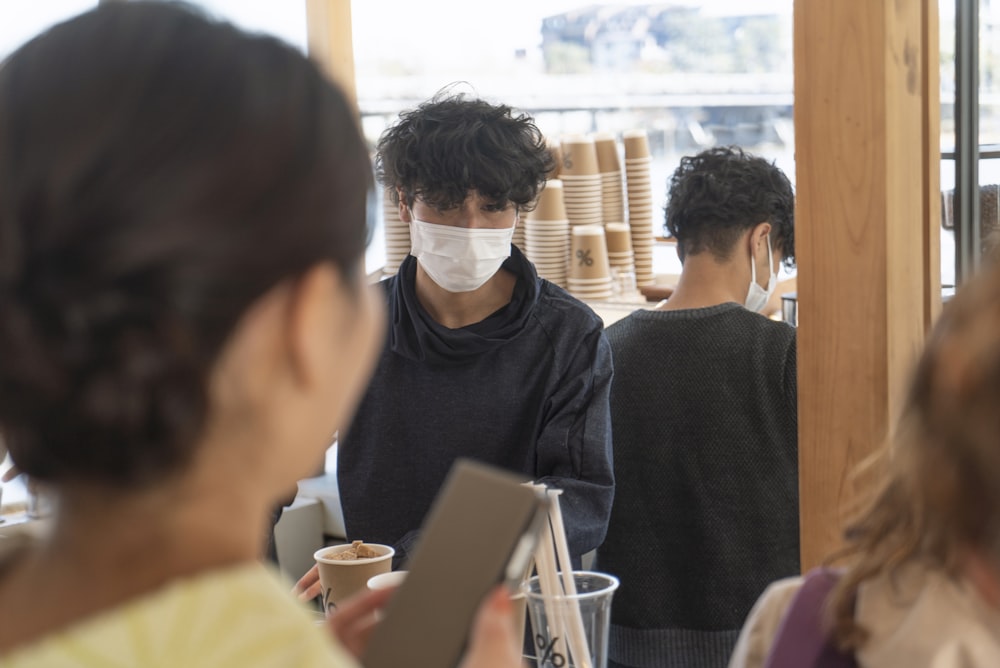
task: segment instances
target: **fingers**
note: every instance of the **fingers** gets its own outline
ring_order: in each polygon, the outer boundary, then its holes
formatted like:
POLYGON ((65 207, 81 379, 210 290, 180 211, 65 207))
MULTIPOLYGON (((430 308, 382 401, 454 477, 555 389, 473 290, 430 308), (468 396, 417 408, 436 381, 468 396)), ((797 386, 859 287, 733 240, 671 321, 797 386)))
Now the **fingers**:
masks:
POLYGON ((322 584, 317 580, 316 582, 304 589, 297 592, 298 600, 305 602, 311 601, 314 599, 322 595, 322 584))
POLYGON ((297 596, 300 601, 308 601, 313 599, 322 594, 322 586, 319 577, 318 566, 314 565, 310 570, 297 581, 292 590, 293 595, 297 596))
MULTIPOLYGON (((496 588, 484 601, 478 611, 472 628, 470 648, 461 664, 462 668, 523 668, 521 653, 522 638, 518 637, 514 627, 514 613, 508 590, 501 586, 496 588)), ((371 634, 378 622, 376 612, 383 608, 395 592, 396 588, 388 588, 372 591, 364 591, 341 603, 328 619, 328 627, 343 647, 358 659, 363 655, 371 634)))
POLYGON ((342 602, 328 618, 328 627, 341 644, 358 659, 362 655, 372 631, 378 622, 376 612, 382 609, 394 593, 396 588, 387 588, 373 591, 364 591, 342 602))
POLYGON ((521 649, 522 638, 518 637, 514 627, 514 612, 509 592, 503 587, 497 587, 484 602, 477 613, 472 630, 470 647, 462 664, 462 668, 513 668, 522 666, 521 649))
POLYGON ((0 482, 8 482, 20 475, 20 470, 15 466, 13 466, 3 473, 2 477, 0 477, 0 482))
POLYGON ((352 620, 361 618, 382 608, 395 592, 397 588, 386 588, 372 591, 366 589, 340 603, 331 617, 334 623, 348 623, 352 620))

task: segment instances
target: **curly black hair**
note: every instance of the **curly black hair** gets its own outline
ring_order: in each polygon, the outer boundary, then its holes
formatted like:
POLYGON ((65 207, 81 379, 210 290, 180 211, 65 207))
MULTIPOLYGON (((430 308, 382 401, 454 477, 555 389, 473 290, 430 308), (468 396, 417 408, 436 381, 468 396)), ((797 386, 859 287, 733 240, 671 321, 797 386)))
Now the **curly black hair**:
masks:
POLYGON ((542 134, 530 117, 524 114, 515 114, 511 107, 450 93, 446 90, 415 108, 401 113, 396 123, 384 131, 378 142, 375 160, 376 177, 398 204, 400 189, 409 207, 417 196, 431 206, 444 210, 460 205, 472 189, 501 207, 513 202, 519 211, 530 211, 554 162, 542 134))
POLYGON ((789 268, 794 267, 794 196, 792 186, 785 174, 774 164, 734 146, 722 146, 708 149, 696 155, 683 157, 670 179, 668 197, 665 207, 665 232, 677 240, 679 257, 683 261, 686 256, 708 251, 721 260, 728 259, 736 242, 743 233, 762 222, 769 222, 772 227, 772 243, 783 254, 783 263, 789 268))
POLYGON ((301 53, 276 39, 245 33, 183 4, 152 2, 108 3, 56 26, 24 45, 0 67, 0 350, 0 426, 16 466, 35 479, 51 482, 84 481, 122 488, 140 486, 178 471, 190 460, 208 412, 208 382, 215 360, 243 313, 266 291, 324 261, 337 266, 348 280, 357 275, 367 242, 366 196, 373 186, 370 156, 347 98, 301 53))

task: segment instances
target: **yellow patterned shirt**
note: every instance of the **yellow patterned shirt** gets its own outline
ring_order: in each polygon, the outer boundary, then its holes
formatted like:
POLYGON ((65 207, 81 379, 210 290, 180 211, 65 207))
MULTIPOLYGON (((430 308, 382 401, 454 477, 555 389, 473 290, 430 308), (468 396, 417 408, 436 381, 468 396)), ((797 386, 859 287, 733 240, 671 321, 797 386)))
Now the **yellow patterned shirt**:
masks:
POLYGON ((262 564, 245 564, 176 581, 161 589, 49 635, 0 659, 1 668, 50 668, 75 667, 126 668, 141 667, 284 668, 295 667, 354 668, 357 664, 289 593, 290 586, 262 564))

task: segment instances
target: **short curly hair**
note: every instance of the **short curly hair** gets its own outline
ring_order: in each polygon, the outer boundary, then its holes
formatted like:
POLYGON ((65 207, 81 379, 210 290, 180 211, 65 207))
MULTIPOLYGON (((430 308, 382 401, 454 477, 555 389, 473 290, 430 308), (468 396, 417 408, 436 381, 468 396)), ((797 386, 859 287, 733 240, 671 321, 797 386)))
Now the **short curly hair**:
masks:
POLYGON ((728 260, 734 246, 741 235, 761 222, 771 223, 773 246, 781 251, 784 265, 794 267, 794 194, 790 181, 780 168, 762 158, 748 153, 736 146, 712 147, 693 156, 684 156, 670 179, 668 197, 665 207, 665 232, 677 240, 680 259, 707 251, 720 260, 728 260))
POLYGON ((501 206, 512 202, 519 211, 530 211, 554 162, 541 132, 529 116, 516 113, 508 106, 444 92, 412 109, 401 113, 396 123, 384 131, 378 142, 375 160, 376 177, 397 204, 401 190, 408 206, 418 197, 435 208, 446 209, 462 204, 471 189, 501 206))

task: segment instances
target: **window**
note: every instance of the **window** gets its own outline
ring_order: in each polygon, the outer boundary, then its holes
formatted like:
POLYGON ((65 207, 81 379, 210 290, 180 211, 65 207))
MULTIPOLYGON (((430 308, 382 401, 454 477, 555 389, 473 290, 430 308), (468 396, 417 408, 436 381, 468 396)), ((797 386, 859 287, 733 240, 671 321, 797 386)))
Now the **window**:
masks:
MULTIPOLYGON (((776 161, 794 183, 792 0, 694 1, 663 3, 610 0, 597 4, 580 0, 511 0, 485 20, 474 14, 475 7, 438 0, 416 3, 403 0, 352 3, 358 98, 366 136, 372 144, 400 111, 414 106, 450 84, 463 81, 459 89, 515 107, 532 115, 547 138, 598 131, 617 134, 637 127, 648 131, 652 153, 653 208, 660 210, 665 202, 667 180, 681 156, 715 145, 734 143, 776 161)), ((681 268, 671 245, 659 244, 653 256, 656 273, 677 274, 681 268)), ((380 225, 372 242, 368 270, 384 263, 385 238, 380 225)), ((654 233, 661 233, 662 214, 654 222, 654 233)))
MULTIPOLYGON (((987 238, 992 229, 1000 236, 1000 216, 997 205, 997 192, 1000 188, 1000 3, 996 0, 979 0, 979 132, 978 143, 980 148, 979 183, 982 190, 980 201, 983 237, 987 238)), ((956 247, 949 193, 955 188, 955 173, 954 150, 956 142, 955 99, 956 6, 954 0, 940 0, 941 98, 941 185, 943 196, 941 243, 941 283, 947 294, 951 292, 956 284, 956 247)), ((994 241, 987 240, 985 246, 989 247, 994 241)))
POLYGON ((0 59, 4 58, 40 32, 58 23, 97 6, 97 0, 47 0, 43 3, 36 0, 3 0, 0 4, 0 59))
POLYGON ((253 32, 268 33, 298 48, 305 54, 307 50, 306 2, 248 2, 244 0, 188 0, 193 4, 199 6, 212 15, 231 22, 246 31, 253 32))
MULTIPOLYGON (((265 2, 246 2, 242 0, 188 0, 194 5, 199 6, 211 15, 231 22, 245 30, 271 34, 297 47, 305 53, 307 46, 307 31, 305 3, 265 2)), ((0 4, 0 59, 5 57, 35 35, 57 23, 98 6, 98 0, 3 0, 0 4)))

